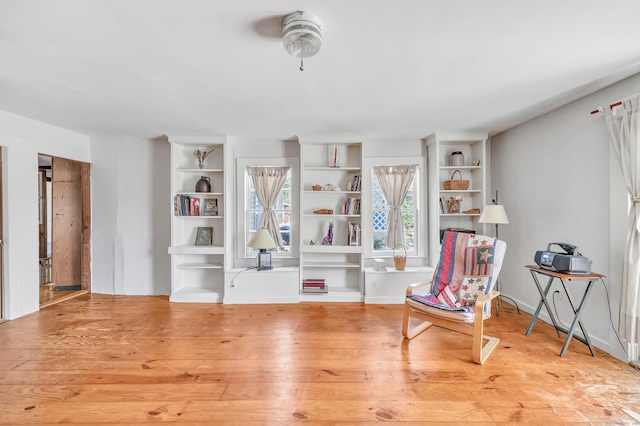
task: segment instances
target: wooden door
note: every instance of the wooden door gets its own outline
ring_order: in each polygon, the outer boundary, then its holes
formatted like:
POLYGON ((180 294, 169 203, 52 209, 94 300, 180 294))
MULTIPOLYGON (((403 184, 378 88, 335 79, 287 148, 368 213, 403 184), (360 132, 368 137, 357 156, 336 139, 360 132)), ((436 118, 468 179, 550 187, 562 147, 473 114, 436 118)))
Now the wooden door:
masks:
POLYGON ((52 163, 52 279, 56 286, 80 289, 82 285, 82 241, 83 237, 82 220, 82 163, 53 156, 52 163))

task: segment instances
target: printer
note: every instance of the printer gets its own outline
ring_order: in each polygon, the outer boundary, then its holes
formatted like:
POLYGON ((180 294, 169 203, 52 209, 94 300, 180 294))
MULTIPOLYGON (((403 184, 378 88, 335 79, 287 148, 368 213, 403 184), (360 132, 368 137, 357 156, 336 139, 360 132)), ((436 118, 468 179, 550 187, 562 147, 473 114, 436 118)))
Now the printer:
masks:
POLYGON ((550 243, 545 251, 537 251, 535 254, 535 262, 540 268, 556 272, 570 274, 587 274, 591 273, 591 262, 588 258, 581 255, 576 246, 565 243, 550 243), (551 251, 552 246, 558 246, 563 251, 551 251))

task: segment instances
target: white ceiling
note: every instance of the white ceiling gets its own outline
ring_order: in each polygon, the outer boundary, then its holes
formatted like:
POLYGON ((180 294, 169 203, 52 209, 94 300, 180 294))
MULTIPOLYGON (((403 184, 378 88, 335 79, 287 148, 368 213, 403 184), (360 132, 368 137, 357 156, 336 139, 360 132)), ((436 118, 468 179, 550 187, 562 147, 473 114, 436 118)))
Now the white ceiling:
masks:
POLYGON ((296 134, 350 132, 364 133, 376 137, 421 138, 435 130, 486 129, 497 133, 640 71, 640 1, 634 0, 429 0, 316 0, 0 0, 0 109, 91 136, 104 134, 150 139, 168 132, 229 134, 248 139, 288 139, 296 134), (299 9, 317 14, 323 20, 323 47, 318 55, 305 61, 305 72, 298 71, 299 61, 283 50, 280 27, 283 16, 299 9))

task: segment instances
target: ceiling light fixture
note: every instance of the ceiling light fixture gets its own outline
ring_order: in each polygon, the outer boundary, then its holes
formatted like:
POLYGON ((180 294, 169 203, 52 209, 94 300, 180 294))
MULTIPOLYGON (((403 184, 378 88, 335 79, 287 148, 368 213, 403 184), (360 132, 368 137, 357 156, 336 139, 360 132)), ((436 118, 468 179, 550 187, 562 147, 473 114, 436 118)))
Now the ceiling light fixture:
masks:
POLYGON ((304 58, 313 56, 319 52, 322 42, 322 23, 319 17, 311 13, 302 11, 297 11, 288 15, 284 18, 282 26, 283 32, 283 43, 286 50, 289 54, 300 58, 300 71, 304 71, 304 58))

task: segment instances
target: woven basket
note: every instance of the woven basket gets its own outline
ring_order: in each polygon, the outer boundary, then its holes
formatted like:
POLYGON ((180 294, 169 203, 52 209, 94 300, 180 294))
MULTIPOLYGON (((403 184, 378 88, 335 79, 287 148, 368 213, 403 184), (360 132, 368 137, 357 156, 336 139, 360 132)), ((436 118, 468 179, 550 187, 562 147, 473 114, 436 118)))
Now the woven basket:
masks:
POLYGON ((452 173, 451 180, 447 180, 443 182, 444 188, 446 190, 464 190, 468 189, 469 185, 469 180, 463 180, 460 170, 456 170, 452 173), (459 179, 454 180, 456 173, 459 175, 459 179))
POLYGON ((406 247, 401 244, 397 244, 394 250, 393 257, 394 255, 394 263, 395 269, 401 271, 405 269, 406 263, 406 247), (396 249, 400 248, 398 249, 401 249, 396 254, 396 249))

